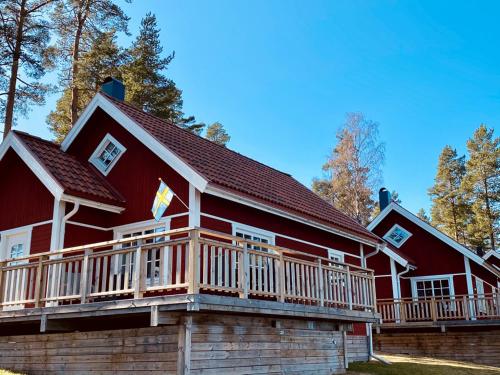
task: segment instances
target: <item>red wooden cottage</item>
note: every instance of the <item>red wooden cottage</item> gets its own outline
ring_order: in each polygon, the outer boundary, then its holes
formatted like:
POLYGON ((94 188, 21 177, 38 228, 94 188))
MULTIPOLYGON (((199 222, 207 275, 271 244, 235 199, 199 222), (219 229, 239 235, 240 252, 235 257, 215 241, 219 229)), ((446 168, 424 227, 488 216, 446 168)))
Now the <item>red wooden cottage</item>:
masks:
POLYGON ((389 192, 385 189, 380 189, 380 213, 367 228, 386 241, 386 246, 377 254, 367 260, 367 266, 375 270, 378 310, 382 316, 382 324, 377 327, 376 344, 376 348, 387 351, 406 352, 414 354, 437 355, 467 359, 467 355, 483 362, 498 364, 499 347, 497 352, 491 350, 491 341, 500 342, 500 300, 499 289, 500 271, 492 264, 497 254, 492 252, 482 257, 452 239, 390 199, 389 192), (466 332, 473 327, 487 327, 483 333, 476 331, 472 336, 481 342, 470 346, 471 338, 466 332), (430 335, 436 331, 449 331, 449 336, 440 336, 434 341, 430 335), (482 344, 490 349, 484 357, 479 358, 482 344), (445 337, 455 341, 451 347, 452 353, 439 351, 451 351, 445 337), (457 345, 470 350, 466 354, 456 349, 457 345), (451 338, 453 331, 458 332, 459 338, 451 338))
POLYGON ((350 358, 367 358, 367 342, 346 335, 354 323, 377 322, 373 273, 364 267, 365 257, 383 245, 379 237, 335 209, 290 176, 184 130, 123 102, 122 83, 110 79, 93 99, 61 145, 16 131, 10 133, 0 147, 0 336, 0 367, 46 373, 62 373, 148 371, 163 373, 342 373, 350 358), (177 194, 159 222, 152 219, 151 208, 161 178, 177 194), (44 361, 37 360, 39 353, 34 347, 45 350, 44 361), (56 332, 48 339, 39 332, 56 332))

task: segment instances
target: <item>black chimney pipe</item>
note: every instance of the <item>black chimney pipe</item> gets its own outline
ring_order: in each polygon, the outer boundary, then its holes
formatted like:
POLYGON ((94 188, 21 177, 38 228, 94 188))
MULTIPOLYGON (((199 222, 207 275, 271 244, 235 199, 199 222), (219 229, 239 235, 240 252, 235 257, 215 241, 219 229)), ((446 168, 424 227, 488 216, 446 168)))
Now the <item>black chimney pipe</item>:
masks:
POLYGON ((123 83, 119 80, 115 78, 111 77, 107 77, 104 81, 101 86, 101 91, 116 99, 120 101, 123 101, 125 97, 125 87, 123 83))
POLYGON ((384 210, 390 203, 391 201, 391 195, 389 191, 385 188, 381 188, 379 191, 379 203, 380 211, 384 210))

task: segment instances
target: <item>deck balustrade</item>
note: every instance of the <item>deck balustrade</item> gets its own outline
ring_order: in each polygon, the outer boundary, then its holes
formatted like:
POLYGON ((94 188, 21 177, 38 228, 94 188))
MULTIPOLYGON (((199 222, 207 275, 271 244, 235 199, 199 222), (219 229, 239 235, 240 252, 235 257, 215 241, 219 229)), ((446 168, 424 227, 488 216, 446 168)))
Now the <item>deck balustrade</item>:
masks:
POLYGON ((252 241, 200 228, 185 228, 95 244, 82 246, 15 259, 8 259, 0 263, 0 306, 3 310, 85 303, 171 294, 188 294, 209 293, 227 295, 245 299, 254 298, 293 303, 357 310, 375 311, 376 303, 373 271, 352 265, 277 246, 252 241))
POLYGON ((377 303, 378 312, 382 315, 382 325, 408 325, 426 322, 433 322, 457 320, 464 320, 468 321, 475 320, 500 320, 500 294, 496 293, 488 294, 460 295, 436 297, 424 299, 409 298, 399 299, 379 299, 377 303))

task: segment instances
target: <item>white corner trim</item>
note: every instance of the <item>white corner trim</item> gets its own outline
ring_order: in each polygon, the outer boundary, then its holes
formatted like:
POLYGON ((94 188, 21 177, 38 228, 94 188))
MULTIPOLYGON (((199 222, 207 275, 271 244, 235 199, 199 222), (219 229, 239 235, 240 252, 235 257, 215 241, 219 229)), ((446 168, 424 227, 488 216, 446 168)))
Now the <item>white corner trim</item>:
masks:
POLYGON ((0 160, 2 159, 7 151, 10 147, 15 151, 33 173, 42 183, 56 199, 60 199, 63 193, 63 188, 52 175, 51 173, 47 171, 43 165, 36 156, 31 153, 31 152, 17 135, 12 130, 0 146, 0 160))
POLYGON ((102 210, 111 212, 116 213, 120 213, 126 209, 123 207, 102 203, 87 199, 83 198, 76 197, 71 195, 63 194, 61 200, 72 203, 77 203, 77 202, 81 205, 102 210))
POLYGON ((467 290, 469 295, 473 295, 474 294, 473 289, 472 275, 471 270, 469 258, 468 259, 465 255, 464 257, 464 263, 466 278, 467 286, 467 290))
POLYGON ((367 227, 367 229, 372 230, 393 210, 439 239, 471 260, 486 268, 491 272, 496 273, 492 268, 485 265, 485 260, 465 247, 430 225, 399 205, 393 202, 391 202, 367 227))
POLYGON ((111 134, 107 133, 94 151, 90 157, 88 161, 92 164, 105 176, 107 176, 120 159, 127 149, 117 140, 111 134), (103 153, 104 149, 109 142, 111 142, 117 148, 120 150, 119 154, 115 157, 107 167, 107 168, 103 170, 104 167, 102 163, 99 162, 99 156, 103 153))
POLYGON ((94 96, 94 97, 75 124, 62 143, 61 148, 64 152, 68 149, 95 110, 99 107, 154 153, 168 164, 183 177, 194 185, 199 191, 204 192, 207 185, 208 181, 197 172, 174 153, 126 115, 108 99, 99 93, 94 96))
POLYGON ((194 185, 190 183, 189 186, 189 216, 188 223, 189 221, 188 227, 201 227, 201 216, 200 212, 201 200, 201 195, 194 185))
POLYGON ((390 258, 391 279, 392 285, 392 289, 393 299, 395 299, 395 300, 400 298, 398 284, 398 280, 397 271, 394 259, 390 258))
POLYGON ((329 226, 318 223, 312 220, 307 219, 261 203, 251 199, 247 198, 241 196, 219 188, 209 184, 206 189, 205 193, 226 199, 232 201, 270 213, 304 224, 350 239, 374 247, 378 245, 378 242, 366 240, 366 239, 353 235, 347 233, 329 226))

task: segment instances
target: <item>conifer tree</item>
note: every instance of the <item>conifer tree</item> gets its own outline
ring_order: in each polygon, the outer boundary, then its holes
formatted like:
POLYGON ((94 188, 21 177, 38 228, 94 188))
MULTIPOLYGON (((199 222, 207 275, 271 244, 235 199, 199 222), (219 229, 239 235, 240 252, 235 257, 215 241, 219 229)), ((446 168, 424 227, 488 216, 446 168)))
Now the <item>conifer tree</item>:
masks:
POLYGON ((112 0, 59 0, 52 15, 52 21, 58 37, 57 42, 58 53, 60 57, 61 73, 60 87, 64 90, 64 95, 68 95, 65 90, 70 89, 70 97, 69 110, 72 126, 78 118, 81 107, 80 90, 78 83, 78 77, 80 76, 81 56, 88 52, 101 33, 112 31, 121 31, 127 33, 128 18, 120 7, 112 0))
POLYGON ((133 44, 127 51, 128 60, 122 70, 123 81, 126 87, 126 101, 154 115, 172 122, 199 135, 205 124, 197 124, 193 116, 185 117, 182 108, 183 103, 181 90, 177 88, 174 82, 165 75, 169 65, 175 57, 175 52, 165 56, 163 54, 163 48, 160 42, 160 31, 157 25, 156 16, 150 12, 142 19, 139 34, 133 44))
POLYGON ((472 219, 467 228, 467 231, 471 239, 471 245, 476 247, 479 246, 495 250, 500 236, 500 137, 494 137, 494 129, 488 129, 483 123, 474 133, 467 143, 467 147, 469 158, 466 164, 466 172, 462 184, 462 188, 471 204, 472 219))
POLYGON ((450 146, 445 146, 440 155, 434 185, 429 190, 429 194, 432 199, 433 204, 431 210, 432 222, 434 226, 462 244, 466 244, 466 228, 468 217, 469 208, 465 199, 461 186, 463 178, 465 174, 465 156, 458 156, 457 151, 450 146))
POLYGON ((205 137, 213 142, 218 144, 224 146, 228 143, 231 137, 228 134, 223 125, 219 122, 216 122, 207 127, 207 128, 205 137))
POLYGON ((372 199, 374 190, 380 184, 381 176, 380 169, 384 159, 384 144, 378 140, 378 123, 365 119, 362 113, 349 113, 345 124, 337 133, 337 144, 333 150, 332 154, 324 165, 323 170, 326 176, 322 179, 314 179, 313 184, 313 190, 318 194, 337 208, 362 224, 367 225, 376 202, 372 199))
POLYGON ((427 214, 425 209, 424 208, 420 208, 416 216, 425 222, 429 224, 431 224, 431 220, 429 216, 427 214))
MULTIPOLYGON (((77 107, 77 112, 81 113, 86 106, 100 89, 102 82, 109 76, 121 78, 120 68, 124 61, 124 52, 118 46, 116 42, 116 31, 111 31, 97 34, 90 47, 89 51, 81 55, 79 63, 78 75, 74 79, 75 84, 78 88, 79 93, 77 107)), ((49 114, 47 118, 47 124, 54 135, 57 142, 61 142, 72 127, 71 107, 72 105, 72 89, 67 87, 56 104, 56 109, 49 114)))
POLYGON ((32 104, 43 105, 45 101, 45 96, 52 86, 41 83, 40 79, 52 66, 53 49, 49 48, 50 36, 50 25, 45 15, 55 0, 12 0, 0 2, 0 115, 4 122, 3 136, 6 137, 12 127, 16 113, 25 115, 32 104))

